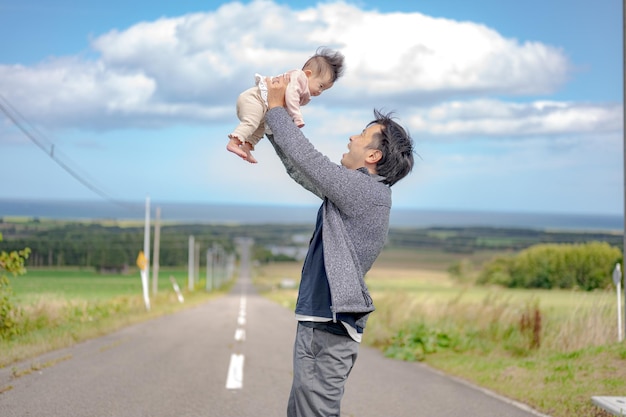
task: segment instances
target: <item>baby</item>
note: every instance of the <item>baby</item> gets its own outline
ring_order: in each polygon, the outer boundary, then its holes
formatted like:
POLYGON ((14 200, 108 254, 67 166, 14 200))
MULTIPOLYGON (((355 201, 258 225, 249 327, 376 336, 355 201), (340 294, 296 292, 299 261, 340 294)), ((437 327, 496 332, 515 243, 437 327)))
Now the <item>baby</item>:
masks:
MULTIPOLYGON (((317 50, 315 55, 308 59, 301 70, 292 70, 287 72, 290 76, 290 81, 285 94, 286 107, 294 122, 301 129, 304 125, 304 121, 299 107, 309 103, 311 96, 318 96, 324 91, 332 87, 337 79, 344 74, 344 58, 341 53, 322 47, 317 50)), ((266 132, 264 117, 267 110, 267 88, 265 77, 255 73, 256 86, 250 88, 239 95, 236 108, 240 123, 230 135, 227 150, 232 152, 251 163, 257 163, 251 152, 266 132)))

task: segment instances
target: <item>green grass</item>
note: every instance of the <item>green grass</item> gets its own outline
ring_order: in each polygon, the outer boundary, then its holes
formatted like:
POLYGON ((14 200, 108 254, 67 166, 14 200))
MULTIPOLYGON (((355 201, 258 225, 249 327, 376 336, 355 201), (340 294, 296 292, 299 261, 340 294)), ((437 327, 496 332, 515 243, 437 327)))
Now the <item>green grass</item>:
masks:
MULTIPOLYGON (((626 393, 626 343, 617 343, 617 323, 614 291, 519 290, 477 286, 468 281, 461 283, 451 278, 445 270, 450 263, 462 260, 463 256, 425 251, 389 250, 383 252, 366 278, 377 308, 369 319, 363 342, 397 358, 422 361, 449 374, 454 375, 526 404, 552 417, 587 416, 609 416, 590 402, 595 395, 622 396, 626 393), (524 316, 533 323, 535 310, 540 318, 539 347, 532 348, 534 330, 520 327, 524 316)), ((280 281, 285 278, 299 279, 301 262, 266 264, 256 271, 255 282, 266 296, 290 308, 295 304, 297 289, 280 289, 280 281)), ((479 254, 468 259, 477 268, 489 258, 486 254, 479 254)))
POLYGON ((470 381, 516 400, 530 405, 546 414, 554 417, 577 416, 609 416, 590 403, 591 396, 623 396, 625 391, 626 369, 626 345, 622 343, 615 343, 602 346, 590 347, 567 353, 551 352, 540 352, 529 357, 518 358, 496 353, 487 355, 474 353, 460 354, 444 350, 428 357, 426 363, 447 373, 470 381))
POLYGON ((150 289, 150 311, 146 310, 139 273, 101 275, 90 269, 67 268, 51 269, 41 269, 31 268, 25 276, 11 277, 14 296, 23 313, 18 322, 19 334, 10 338, 0 338, 0 367, 8 366, 18 361, 26 359, 85 340, 106 334, 128 325, 185 309, 220 295, 227 291, 231 283, 224 285, 220 291, 206 293, 202 280, 193 291, 187 291, 187 272, 183 269, 161 269, 159 276, 159 291, 155 297, 150 289), (184 295, 184 304, 180 303, 168 278, 174 276, 184 295))
MULTIPOLYGON (((460 281, 451 278, 446 271, 452 262, 467 261, 477 270, 497 252, 462 255, 439 252, 391 249, 384 251, 368 275, 367 281, 377 307, 368 324, 364 342, 398 358, 421 360, 432 366, 524 403, 554 417, 578 415, 607 416, 590 402, 593 395, 623 395, 626 390, 626 343, 616 343, 615 291, 580 292, 557 290, 519 290, 474 286, 471 279, 460 281), (523 317, 530 318, 536 310, 541 318, 541 347, 531 348, 533 332, 520 328, 523 317)), ((176 300, 168 277, 173 274, 181 288, 186 288, 186 270, 160 270, 159 296, 152 299, 152 310, 148 313, 143 306, 140 276, 136 270, 124 275, 100 275, 92 270, 31 268, 25 276, 11 278, 15 294, 29 316, 47 320, 42 327, 10 341, 0 341, 0 366, 107 333, 126 325, 176 311, 218 295, 199 290, 185 293, 186 305, 180 305, 176 300)), ((263 294, 289 308, 294 307, 297 290, 280 288, 284 278, 298 281, 301 267, 299 262, 264 264, 255 270, 254 282, 263 294)))
MULTIPOLYGON (((40 298, 44 295, 57 298, 92 300, 103 300, 122 295, 131 295, 142 294, 142 285, 140 275, 137 269, 133 269, 127 274, 101 274, 91 268, 82 269, 78 268, 34 268, 30 267, 26 276, 10 277, 14 294, 20 299, 27 303, 33 299, 40 298)), ((160 269, 158 291, 172 291, 172 285, 169 279, 170 275, 174 276, 180 287, 186 286, 187 280, 187 272, 180 269, 160 269)), ((150 292, 152 287, 150 282, 150 292)))

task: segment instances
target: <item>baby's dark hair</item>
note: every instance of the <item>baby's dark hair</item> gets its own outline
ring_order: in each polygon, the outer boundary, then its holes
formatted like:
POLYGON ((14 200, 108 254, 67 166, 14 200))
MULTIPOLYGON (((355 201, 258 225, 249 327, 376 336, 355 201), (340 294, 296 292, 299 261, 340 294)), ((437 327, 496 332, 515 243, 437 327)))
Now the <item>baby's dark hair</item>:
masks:
POLYGON ((316 52, 315 55, 308 59, 301 70, 311 70, 313 74, 323 76, 330 75, 331 81, 333 83, 344 74, 344 57, 340 52, 324 47, 319 47, 316 52))
POLYGON ((392 112, 384 114, 374 108, 374 113, 375 119, 368 126, 375 124, 383 125, 380 134, 374 135, 374 141, 370 146, 381 151, 382 155, 376 166, 377 174, 385 178, 382 182, 391 186, 409 174, 413 168, 414 162, 413 152, 414 153, 413 141, 408 132, 400 125, 395 121, 392 112))

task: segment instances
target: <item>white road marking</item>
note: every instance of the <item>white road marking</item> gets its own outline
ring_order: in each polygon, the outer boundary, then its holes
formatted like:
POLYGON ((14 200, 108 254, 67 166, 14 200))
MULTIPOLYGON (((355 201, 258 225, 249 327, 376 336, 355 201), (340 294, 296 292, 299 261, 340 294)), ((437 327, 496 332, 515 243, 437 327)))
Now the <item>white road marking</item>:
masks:
POLYGON ((227 379, 226 384, 226 389, 241 389, 243 386, 243 378, 244 354, 232 354, 231 356, 227 379))
MULTIPOLYGON (((244 355, 240 353, 233 353, 231 356, 226 384, 226 389, 241 389, 243 386, 243 377, 244 355)), ((240 307, 237 321, 239 326, 235 332, 235 341, 240 342, 245 341, 245 329, 243 327, 246 322, 246 298, 243 294, 240 299, 240 307)))
POLYGON ((238 328, 235 333, 235 339, 236 341, 241 342, 245 341, 245 329, 242 329, 238 328))

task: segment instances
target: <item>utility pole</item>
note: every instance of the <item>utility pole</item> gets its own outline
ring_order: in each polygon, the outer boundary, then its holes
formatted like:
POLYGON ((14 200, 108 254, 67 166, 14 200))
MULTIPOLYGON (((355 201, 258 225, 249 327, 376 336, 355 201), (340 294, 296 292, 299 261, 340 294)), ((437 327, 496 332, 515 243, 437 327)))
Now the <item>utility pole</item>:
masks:
POLYGON ((155 233, 154 238, 153 261, 153 266, 152 287, 152 291, 153 295, 156 295, 158 291, 158 284, 159 262, 160 240, 160 219, 161 211, 160 207, 157 207, 155 217, 155 233))
POLYGON ((149 196, 146 196, 145 205, 145 212, 144 235, 144 255, 147 261, 146 267, 147 275, 149 271, 150 249, 150 200, 149 196))
POLYGON ((195 263, 194 259, 195 251, 195 239, 193 235, 190 235, 188 245, 188 287, 189 291, 194 291, 194 282, 195 274, 194 269, 195 263))
POLYGON ((194 260, 195 264, 194 267, 195 267, 194 272, 195 272, 194 277, 194 282, 199 282, 200 261, 200 244, 199 242, 195 242, 194 251, 194 260))
MULTIPOLYGON (((624 224, 623 247, 623 267, 625 284, 624 287, 625 302, 626 300, 626 129, 624 125, 626 125, 626 0, 623 0, 623 69, 622 67, 623 74, 623 148, 622 152, 623 158, 623 186, 624 196, 623 194, 624 202, 624 224)), ((624 310, 625 318, 624 323, 626 326, 626 307, 624 310)))
POLYGON ((145 214, 144 237, 144 241, 143 260, 137 263, 142 265, 141 270, 142 287, 145 305, 147 310, 150 310, 149 287, 149 277, 150 245, 150 199, 147 195, 145 205, 145 214))
POLYGON ((213 291, 214 269, 214 261, 213 250, 210 248, 208 248, 206 254, 206 263, 207 267, 206 272, 206 291, 213 291))

